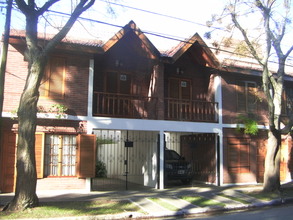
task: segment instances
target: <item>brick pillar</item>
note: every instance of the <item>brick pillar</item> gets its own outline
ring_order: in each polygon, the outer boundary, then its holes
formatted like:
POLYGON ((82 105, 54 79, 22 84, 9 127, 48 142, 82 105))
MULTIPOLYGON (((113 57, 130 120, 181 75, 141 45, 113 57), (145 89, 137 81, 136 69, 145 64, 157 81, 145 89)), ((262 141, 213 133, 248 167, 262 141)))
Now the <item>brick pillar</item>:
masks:
POLYGON ((155 65, 153 69, 153 75, 156 80, 154 91, 155 96, 158 98, 157 107, 157 119, 160 120, 164 120, 164 64, 162 63, 158 63, 160 64, 155 65))

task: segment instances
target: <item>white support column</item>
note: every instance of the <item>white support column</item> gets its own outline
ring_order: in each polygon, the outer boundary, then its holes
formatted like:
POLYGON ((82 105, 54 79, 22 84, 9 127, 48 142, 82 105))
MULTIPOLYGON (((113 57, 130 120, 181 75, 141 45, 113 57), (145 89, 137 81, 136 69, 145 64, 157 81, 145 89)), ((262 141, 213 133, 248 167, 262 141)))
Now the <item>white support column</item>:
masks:
POLYGON ((160 175, 159 189, 164 189, 164 180, 165 182, 164 177, 164 131, 160 131, 160 158, 159 162, 160 166, 159 177, 160 175))
POLYGON ((89 64, 89 72, 88 89, 88 97, 87 114, 88 121, 87 122, 88 124, 87 129, 87 133, 90 134, 92 133, 92 129, 93 129, 89 120, 90 119, 92 119, 93 115, 93 93, 94 75, 94 60, 92 59, 90 59, 89 64))
POLYGON ((85 186, 86 184, 85 188, 86 192, 91 192, 91 178, 86 178, 86 182, 85 186))
POLYGON ((214 78, 214 84, 215 98, 215 102, 219 103, 218 104, 218 121, 221 127, 222 123, 222 91, 221 76, 217 75, 214 78))
POLYGON ((221 186, 222 184, 223 186, 223 129, 222 110, 222 87, 221 76, 217 75, 216 75, 214 79, 215 100, 218 104, 218 115, 219 131, 218 133, 219 137, 216 142, 216 149, 219 144, 219 146, 217 156, 217 162, 218 160, 217 167, 217 184, 221 186))

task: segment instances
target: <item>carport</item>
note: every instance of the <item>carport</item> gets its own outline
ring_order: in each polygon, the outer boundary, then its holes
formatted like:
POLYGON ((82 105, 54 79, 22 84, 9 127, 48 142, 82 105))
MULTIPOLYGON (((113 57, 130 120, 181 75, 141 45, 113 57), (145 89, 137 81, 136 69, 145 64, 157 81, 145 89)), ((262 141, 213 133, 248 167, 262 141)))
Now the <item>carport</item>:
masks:
MULTIPOLYGON (((97 162, 104 165, 106 171, 105 176, 92 179, 92 190, 132 190, 143 187, 159 188, 159 180, 162 175, 160 175, 160 165, 165 164, 160 162, 160 137, 159 132, 153 131, 116 130, 99 130, 97 129, 92 131, 97 137, 97 162)), ((198 182, 205 183, 216 183, 216 157, 217 147, 216 134, 195 134, 188 132, 164 132, 164 147, 174 150, 184 157, 186 161, 190 161, 192 168, 193 184, 198 182)), ((171 184, 166 182, 164 187, 167 187, 171 184)))

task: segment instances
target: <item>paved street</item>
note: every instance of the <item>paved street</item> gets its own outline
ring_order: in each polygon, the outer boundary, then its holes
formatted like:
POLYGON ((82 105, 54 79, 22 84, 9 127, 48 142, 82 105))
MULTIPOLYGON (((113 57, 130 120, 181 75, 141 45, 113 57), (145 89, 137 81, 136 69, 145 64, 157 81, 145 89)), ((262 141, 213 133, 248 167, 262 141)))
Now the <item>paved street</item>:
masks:
MULTIPOLYGON (((236 220, 234 219, 241 220, 288 220, 293 219, 292 212, 293 205, 284 205, 280 206, 266 207, 258 209, 254 209, 250 211, 237 212, 220 214, 209 216, 202 217, 204 216, 196 217, 196 216, 185 218, 181 218, 184 219, 207 220, 236 220)), ((175 219, 173 218, 168 218, 171 219, 175 219)))

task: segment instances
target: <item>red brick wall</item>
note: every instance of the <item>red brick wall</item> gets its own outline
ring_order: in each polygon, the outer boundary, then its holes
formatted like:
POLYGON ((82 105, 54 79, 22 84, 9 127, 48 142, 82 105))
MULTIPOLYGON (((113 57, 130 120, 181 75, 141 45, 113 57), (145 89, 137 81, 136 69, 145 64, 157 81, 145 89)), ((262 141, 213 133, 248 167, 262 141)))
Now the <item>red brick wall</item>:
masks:
POLYGON ((74 177, 57 177, 55 178, 50 178, 38 179, 37 182, 37 191, 48 190, 61 190, 86 189, 86 179, 81 179, 74 177))
POLYGON ((8 112, 15 111, 18 107, 20 96, 23 90, 23 89, 27 74, 27 62, 24 61, 24 58, 22 54, 9 44, 7 62, 5 79, 4 94, 3 112, 8 112))
MULTIPOLYGON (((237 123, 237 117, 240 113, 237 113, 237 99, 236 86, 237 82, 242 81, 249 81, 256 82, 260 85, 260 78, 245 76, 245 78, 242 76, 230 76, 224 75, 222 78, 222 91, 223 113, 223 123, 237 123)), ((264 95, 260 88, 259 87, 257 95, 259 98, 257 102, 257 112, 255 112, 255 116, 256 115, 258 119, 258 123, 261 124, 267 123, 267 119, 266 117, 267 113, 266 109, 267 109, 265 100, 264 95)))
MULTIPOLYGON (((73 115, 87 115, 88 82, 89 64, 89 58, 84 55, 65 54, 58 53, 58 56, 62 56, 66 57, 67 61, 66 73, 65 80, 65 95, 64 99, 58 100, 51 100, 47 98, 40 98, 39 101, 38 106, 42 106, 46 109, 50 108, 52 104, 63 104, 69 109, 68 114, 73 115)), ((3 108, 4 112, 10 112, 16 110, 18 106, 20 97, 23 90, 27 74, 27 63, 24 59, 23 54, 10 45, 9 47, 8 58, 6 73, 5 85, 4 104, 3 108)))

